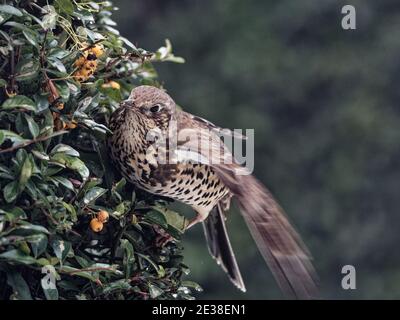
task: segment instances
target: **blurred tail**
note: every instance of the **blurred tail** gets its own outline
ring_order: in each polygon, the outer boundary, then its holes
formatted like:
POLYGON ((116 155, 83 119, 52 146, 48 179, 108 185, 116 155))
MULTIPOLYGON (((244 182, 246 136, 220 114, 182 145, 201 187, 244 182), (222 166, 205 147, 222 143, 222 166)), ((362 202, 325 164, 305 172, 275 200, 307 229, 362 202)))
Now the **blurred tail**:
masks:
POLYGON ((246 290, 233 250, 232 249, 225 225, 225 220, 222 209, 219 203, 210 213, 207 219, 203 223, 203 227, 210 254, 214 257, 217 262, 228 275, 233 284, 238 287, 241 291, 245 292, 246 290))
POLYGON ((282 290, 289 296, 304 299, 317 298, 318 292, 316 281, 317 277, 311 262, 311 256, 297 233, 291 225, 283 211, 266 188, 254 177, 250 175, 237 175, 233 174, 229 167, 220 167, 218 171, 222 180, 230 189, 237 199, 243 216, 256 243, 261 253, 272 272, 282 290))

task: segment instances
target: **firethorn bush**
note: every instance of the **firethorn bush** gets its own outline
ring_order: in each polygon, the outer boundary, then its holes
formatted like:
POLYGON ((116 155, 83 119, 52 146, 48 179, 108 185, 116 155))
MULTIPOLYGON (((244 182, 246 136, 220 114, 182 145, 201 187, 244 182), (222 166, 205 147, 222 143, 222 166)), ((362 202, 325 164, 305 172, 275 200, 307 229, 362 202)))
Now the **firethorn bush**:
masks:
POLYGON ((114 7, 110 1, 60 0, 50 1, 6 0, 0 6, 0 185, 0 299, 190 299, 194 290, 200 289, 196 283, 182 279, 190 271, 183 263, 182 248, 179 241, 187 221, 183 216, 166 208, 168 199, 160 199, 135 189, 113 170, 105 143, 107 135, 112 134, 106 125, 110 115, 129 94, 133 87, 140 84, 159 85, 153 63, 166 61, 183 62, 182 58, 173 56, 169 41, 155 53, 138 48, 119 34, 111 17, 114 7), (176 241, 166 243, 159 239, 171 235, 176 241))

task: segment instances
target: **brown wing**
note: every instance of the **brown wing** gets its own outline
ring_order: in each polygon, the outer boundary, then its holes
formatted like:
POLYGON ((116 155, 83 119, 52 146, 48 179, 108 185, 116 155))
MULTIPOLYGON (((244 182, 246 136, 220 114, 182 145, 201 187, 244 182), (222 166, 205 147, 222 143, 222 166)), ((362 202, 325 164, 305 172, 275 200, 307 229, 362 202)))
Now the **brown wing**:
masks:
POLYGON ((178 115, 178 134, 185 131, 185 139, 178 139, 178 148, 185 149, 190 149, 204 157, 215 170, 223 182, 231 191, 238 201, 242 214, 259 249, 266 262, 270 268, 282 290, 287 294, 300 298, 315 298, 317 294, 316 276, 311 261, 310 254, 297 233, 291 225, 283 211, 266 188, 255 178, 250 175, 241 175, 237 174, 242 168, 236 164, 232 156, 225 146, 221 145, 221 138, 215 134, 215 125, 202 121, 197 120, 194 116, 183 112, 178 115), (199 147, 199 141, 206 144, 199 147))
POLYGON ((201 118, 197 117, 182 111, 177 114, 177 127, 178 135, 177 144, 178 150, 182 153, 187 152, 190 156, 194 154, 199 154, 199 162, 204 164, 215 165, 223 163, 235 163, 232 155, 221 139, 221 135, 229 135, 230 132, 233 135, 232 131, 220 128, 209 122, 201 118))

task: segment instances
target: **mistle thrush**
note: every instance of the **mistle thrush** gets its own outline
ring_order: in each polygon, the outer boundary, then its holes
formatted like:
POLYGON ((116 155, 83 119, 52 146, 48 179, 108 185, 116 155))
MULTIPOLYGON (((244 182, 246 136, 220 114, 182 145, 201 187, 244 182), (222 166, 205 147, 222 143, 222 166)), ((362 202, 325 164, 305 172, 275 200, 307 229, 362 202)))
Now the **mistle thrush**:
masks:
POLYGON ((129 97, 111 116, 110 127, 114 134, 108 140, 113 161, 126 179, 145 191, 177 200, 189 205, 197 212, 197 217, 190 222, 189 227, 197 223, 202 222, 210 253, 228 274, 232 282, 244 292, 245 287, 225 226, 225 212, 232 197, 236 198, 243 217, 261 253, 283 291, 291 296, 302 298, 312 298, 316 296, 317 290, 315 273, 310 260, 310 255, 297 233, 290 224, 283 211, 265 187, 253 175, 243 174, 243 167, 239 165, 221 141, 220 136, 216 133, 219 128, 210 122, 201 118, 179 110, 171 97, 162 90, 151 86, 140 86, 134 89, 129 97))

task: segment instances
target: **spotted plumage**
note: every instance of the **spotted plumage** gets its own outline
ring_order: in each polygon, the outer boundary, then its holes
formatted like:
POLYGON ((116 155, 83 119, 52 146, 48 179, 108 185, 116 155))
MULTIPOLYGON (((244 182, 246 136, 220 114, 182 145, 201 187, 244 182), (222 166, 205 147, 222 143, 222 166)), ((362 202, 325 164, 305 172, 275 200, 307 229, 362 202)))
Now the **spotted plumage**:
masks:
POLYGON ((245 286, 226 231, 224 212, 228 210, 231 197, 236 198, 244 218, 264 258, 271 269, 281 288, 286 292, 302 298, 310 298, 316 295, 315 277, 308 252, 297 233, 291 226, 282 210, 263 185, 252 176, 245 173, 222 142, 219 136, 215 133, 219 128, 208 121, 177 109, 175 103, 170 96, 160 89, 148 86, 141 86, 134 89, 128 99, 122 103, 120 108, 114 112, 110 120, 110 129, 114 132, 108 141, 112 158, 118 169, 130 182, 151 193, 172 198, 190 205, 197 213, 196 218, 192 220, 188 227, 202 221, 210 252, 227 273, 234 284, 245 292, 245 286))
MULTIPOLYGON (((147 128, 153 129, 158 128, 166 133, 171 116, 169 113, 158 113, 156 118, 148 119, 145 113, 136 112, 130 101, 127 101, 113 114, 109 124, 113 134, 109 141, 112 158, 124 176, 131 182, 151 193, 176 199, 193 207, 200 215, 197 221, 206 218, 208 214, 220 200, 228 195, 229 189, 221 182, 212 167, 204 164, 188 162, 169 164, 158 164, 156 154, 150 150, 152 142, 147 139, 147 128), (211 185, 214 192, 208 192, 211 185)), ((163 105, 166 111, 169 102, 172 107, 175 107, 172 99, 161 102, 167 95, 162 91, 153 97, 143 96, 148 99, 141 102, 140 97, 136 99, 137 103, 141 103, 142 110, 147 110, 156 105, 163 105)))

